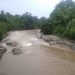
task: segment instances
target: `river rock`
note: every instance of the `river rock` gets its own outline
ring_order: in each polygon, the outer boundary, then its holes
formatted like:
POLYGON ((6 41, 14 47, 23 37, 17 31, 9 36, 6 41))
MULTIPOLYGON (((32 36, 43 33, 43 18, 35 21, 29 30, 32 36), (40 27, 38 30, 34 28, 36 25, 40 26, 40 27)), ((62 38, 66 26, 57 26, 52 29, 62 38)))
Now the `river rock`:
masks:
POLYGON ((10 46, 16 46, 18 44, 12 40, 9 40, 9 42, 8 40, 6 44, 10 46))
POLYGON ((0 47, 0 57, 2 57, 2 56, 7 50, 5 47, 1 46, 0 47))
POLYGON ((23 54, 23 53, 22 49, 18 48, 14 48, 12 51, 13 54, 16 55, 23 54))
POLYGON ((3 39, 2 42, 6 43, 6 42, 10 40, 11 39, 3 39))

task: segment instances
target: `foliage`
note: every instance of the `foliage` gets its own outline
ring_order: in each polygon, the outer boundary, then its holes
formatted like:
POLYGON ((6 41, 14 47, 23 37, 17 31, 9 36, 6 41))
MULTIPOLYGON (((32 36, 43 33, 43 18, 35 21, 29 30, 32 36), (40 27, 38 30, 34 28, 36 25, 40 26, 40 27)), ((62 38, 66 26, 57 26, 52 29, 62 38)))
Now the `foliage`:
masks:
POLYGON ((6 35, 7 29, 7 24, 2 22, 0 22, 0 41, 5 33, 6 35))
MULTIPOLYGON (((50 29, 52 30, 52 34, 59 35, 59 36, 67 37, 67 38, 74 39, 75 40, 75 2, 71 0, 62 0, 58 5, 56 5, 55 9, 53 10, 53 12, 50 14, 50 17, 48 18, 48 22, 50 26, 52 25, 52 29, 51 29, 51 27, 48 28, 48 26, 45 24, 45 26, 43 26, 41 30, 44 29, 43 31, 43 34, 46 31, 50 30, 50 29)), ((50 32, 51 32, 51 31, 50 32)), ((50 34, 51 34, 51 33, 50 34)))
POLYGON ((47 34, 52 34, 52 25, 47 22, 43 23, 42 22, 41 28, 41 32, 44 32, 42 33, 49 35, 47 34))
POLYGON ((39 23, 38 25, 39 21, 38 18, 36 16, 32 16, 31 13, 27 12, 25 14, 21 15, 13 15, 7 12, 6 13, 2 10, 0 13, 0 40, 2 38, 4 34, 8 31, 15 30, 19 30, 30 29, 34 29, 39 27, 39 23))

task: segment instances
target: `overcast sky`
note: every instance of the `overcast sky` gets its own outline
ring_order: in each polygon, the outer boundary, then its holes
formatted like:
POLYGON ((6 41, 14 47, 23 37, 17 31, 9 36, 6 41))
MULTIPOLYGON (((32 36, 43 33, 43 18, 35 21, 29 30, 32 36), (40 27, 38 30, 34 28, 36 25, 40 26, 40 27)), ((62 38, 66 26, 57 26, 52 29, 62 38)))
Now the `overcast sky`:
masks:
POLYGON ((0 10, 4 10, 6 12, 10 12, 12 14, 22 14, 26 12, 32 12, 30 13, 34 16, 43 17, 41 16, 49 17, 50 13, 51 11, 52 13, 52 11, 56 5, 57 4, 61 1, 59 0, 0 0, 0 10))

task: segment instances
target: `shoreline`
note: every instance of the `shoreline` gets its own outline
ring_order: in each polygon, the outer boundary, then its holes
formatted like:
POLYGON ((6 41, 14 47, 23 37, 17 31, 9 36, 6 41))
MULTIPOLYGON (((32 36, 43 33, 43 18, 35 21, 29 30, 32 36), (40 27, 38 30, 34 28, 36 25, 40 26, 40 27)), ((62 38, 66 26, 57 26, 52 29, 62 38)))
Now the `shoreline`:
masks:
POLYGON ((66 50, 73 51, 75 50, 75 41, 74 40, 70 40, 63 38, 58 37, 54 35, 41 35, 41 34, 36 38, 42 39, 49 44, 50 47, 55 48, 62 49, 66 50))

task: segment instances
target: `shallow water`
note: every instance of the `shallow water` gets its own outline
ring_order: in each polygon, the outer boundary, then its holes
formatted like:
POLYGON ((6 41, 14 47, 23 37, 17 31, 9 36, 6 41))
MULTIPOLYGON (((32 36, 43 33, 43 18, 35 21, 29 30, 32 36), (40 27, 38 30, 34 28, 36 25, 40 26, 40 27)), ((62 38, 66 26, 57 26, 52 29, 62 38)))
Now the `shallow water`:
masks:
POLYGON ((14 47, 6 45, 6 42, 3 42, 3 45, 6 46, 6 47, 8 50, 4 55, 2 58, 2 60, 0 60, 0 75, 75 75, 75 53, 74 51, 70 51, 66 50, 58 49, 50 47, 49 46, 47 43, 40 39, 37 39, 37 35, 34 34, 39 32, 36 30, 31 30, 29 31, 18 31, 10 32, 10 35, 3 40, 7 40, 6 39, 12 40, 16 42, 17 42, 17 46, 14 46, 14 47), (16 53, 15 56, 12 52, 12 50, 15 48, 19 48, 19 51, 17 50, 19 52, 18 56, 16 53))

